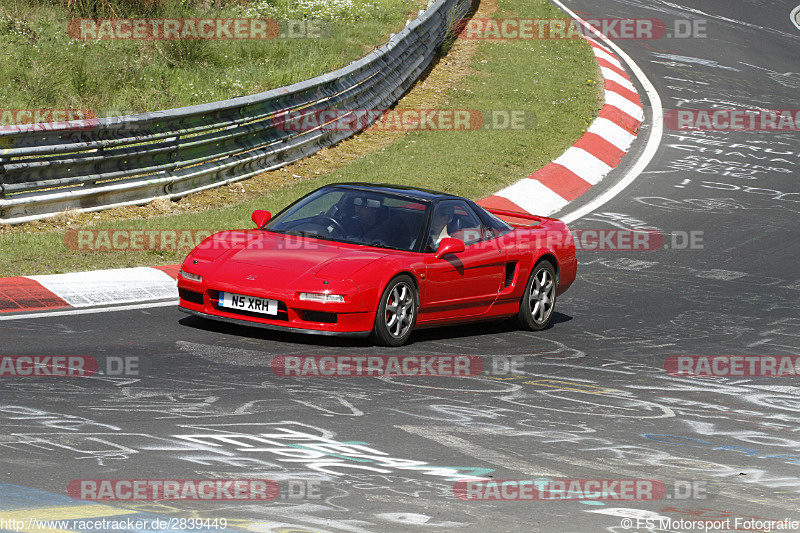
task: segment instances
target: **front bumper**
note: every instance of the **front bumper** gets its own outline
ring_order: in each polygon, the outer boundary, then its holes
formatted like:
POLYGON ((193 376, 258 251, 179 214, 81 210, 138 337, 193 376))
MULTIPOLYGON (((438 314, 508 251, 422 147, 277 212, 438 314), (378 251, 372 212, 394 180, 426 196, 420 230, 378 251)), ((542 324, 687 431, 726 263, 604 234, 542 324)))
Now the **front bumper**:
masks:
POLYGON ((306 334, 313 334, 327 336, 339 336, 366 337, 370 335, 371 330, 365 331, 335 331, 320 329, 307 329, 296 326, 273 324, 275 323, 257 322, 250 320, 225 316, 215 315, 179 306, 180 310, 188 314, 203 318, 241 325, 257 327, 266 329, 291 332, 306 334))
POLYGON ((323 303, 311 301, 302 301, 297 298, 297 291, 281 290, 265 292, 260 290, 243 290, 239 287, 216 284, 213 290, 202 284, 180 279, 178 284, 180 310, 196 316, 238 324, 242 324, 277 330, 326 335, 341 335, 364 336, 369 335, 373 328, 375 317, 374 311, 365 310, 359 297, 346 303, 323 303), (218 304, 219 289, 234 293, 241 293, 278 300, 277 315, 268 315, 223 307, 218 304))

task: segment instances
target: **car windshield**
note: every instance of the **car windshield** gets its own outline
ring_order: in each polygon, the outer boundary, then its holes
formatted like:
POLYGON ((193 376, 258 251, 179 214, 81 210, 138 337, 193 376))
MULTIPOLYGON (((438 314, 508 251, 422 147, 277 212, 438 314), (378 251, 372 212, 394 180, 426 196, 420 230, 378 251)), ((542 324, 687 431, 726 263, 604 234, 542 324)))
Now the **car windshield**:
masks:
POLYGON ((319 190, 303 198, 280 214, 264 228, 271 232, 308 236, 327 240, 409 251, 414 250, 423 232, 429 204, 415 199, 374 190, 328 187, 319 190))

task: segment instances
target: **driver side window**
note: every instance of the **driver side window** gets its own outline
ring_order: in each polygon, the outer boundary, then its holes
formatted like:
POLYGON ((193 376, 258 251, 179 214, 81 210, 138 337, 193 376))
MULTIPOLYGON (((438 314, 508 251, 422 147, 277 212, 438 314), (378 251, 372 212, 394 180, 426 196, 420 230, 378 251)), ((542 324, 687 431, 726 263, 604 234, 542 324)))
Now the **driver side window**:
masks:
POLYGON ((462 200, 446 200, 437 203, 432 214, 431 225, 429 233, 429 249, 435 250, 442 239, 446 237, 456 238, 463 241, 467 245, 480 241, 482 237, 483 226, 480 220, 469 206, 462 200))

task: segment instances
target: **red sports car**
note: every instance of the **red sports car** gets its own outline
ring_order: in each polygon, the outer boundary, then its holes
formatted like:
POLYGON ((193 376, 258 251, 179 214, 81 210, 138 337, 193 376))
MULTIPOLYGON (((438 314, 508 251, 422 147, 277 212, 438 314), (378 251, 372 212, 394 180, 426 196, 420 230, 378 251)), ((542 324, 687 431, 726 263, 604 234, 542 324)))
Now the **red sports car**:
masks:
POLYGON ((566 225, 557 219, 487 210, 466 199, 441 192, 391 185, 349 183, 325 186, 301 198, 272 218, 268 211, 256 210, 252 217, 258 229, 220 232, 208 238, 190 253, 182 265, 178 282, 181 310, 203 318, 297 332, 337 335, 373 336, 377 343, 391 347, 405 344, 414 329, 472 321, 516 317, 522 329, 541 330, 551 323, 556 297, 565 291, 575 280, 577 263, 573 238, 566 225), (498 217, 518 222, 510 224, 498 217))

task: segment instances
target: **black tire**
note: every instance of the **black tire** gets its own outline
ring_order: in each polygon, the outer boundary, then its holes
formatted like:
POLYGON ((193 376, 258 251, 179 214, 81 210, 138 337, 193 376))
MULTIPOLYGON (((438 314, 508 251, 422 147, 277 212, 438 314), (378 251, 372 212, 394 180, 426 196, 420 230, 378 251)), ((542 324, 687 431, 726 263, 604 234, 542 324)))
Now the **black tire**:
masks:
POLYGON ((373 331, 373 337, 375 342, 383 346, 401 346, 408 340, 414 328, 417 310, 417 291, 411 278, 407 275, 401 275, 392 279, 381 296, 376 314, 373 331))
POLYGON ((551 323, 555 306, 558 280, 555 268, 549 260, 541 260, 534 267, 528 280, 520 305, 518 317, 518 324, 522 329, 537 331, 547 328, 551 323))

